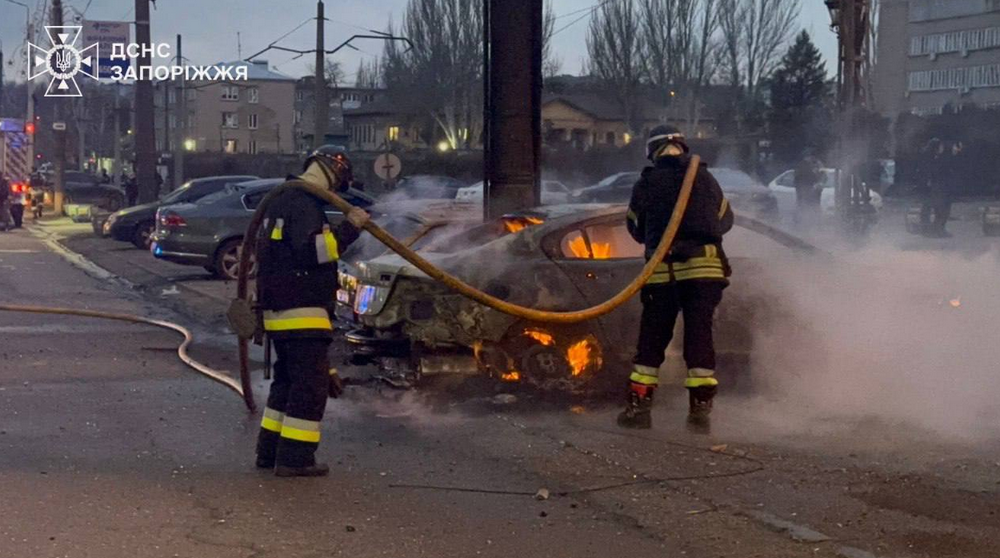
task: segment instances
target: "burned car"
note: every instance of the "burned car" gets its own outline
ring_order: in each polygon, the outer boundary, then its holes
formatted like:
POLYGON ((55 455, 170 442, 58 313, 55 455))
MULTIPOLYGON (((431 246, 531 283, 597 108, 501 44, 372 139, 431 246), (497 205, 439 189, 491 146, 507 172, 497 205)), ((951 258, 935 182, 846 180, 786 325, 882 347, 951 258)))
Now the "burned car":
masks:
MULTIPOLYGON (((521 382, 544 388, 582 389, 621 381, 636 343, 640 305, 637 297, 599 319, 572 325, 533 323, 495 311, 439 285, 397 255, 389 254, 355 263, 341 273, 342 302, 351 304, 357 329, 346 335, 357 356, 378 362, 387 372, 409 374, 412 379, 439 373, 486 374, 502 381, 521 382)), ((644 264, 643 248, 626 233, 624 205, 564 205, 533 209, 472 227, 422 246, 421 256, 495 297, 521 305, 551 311, 578 310, 601 303, 618 293, 639 274, 644 264)), ((748 366, 752 341, 751 324, 768 318, 762 314, 775 305, 753 289, 753 278, 763 259, 742 256, 762 251, 765 256, 788 254, 787 248, 755 232, 737 227, 727 238, 727 248, 733 244, 731 263, 738 280, 729 288, 717 314, 719 376, 737 375, 748 366)))

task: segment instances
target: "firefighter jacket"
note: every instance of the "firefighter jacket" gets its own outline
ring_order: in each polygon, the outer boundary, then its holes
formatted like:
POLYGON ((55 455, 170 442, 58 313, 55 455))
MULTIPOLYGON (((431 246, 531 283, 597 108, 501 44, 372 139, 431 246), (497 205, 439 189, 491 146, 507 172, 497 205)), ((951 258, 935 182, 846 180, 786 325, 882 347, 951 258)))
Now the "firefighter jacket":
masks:
MULTIPOLYGON (((734 215, 718 183, 703 162, 698 171, 688 206, 672 248, 649 281, 650 284, 687 280, 705 280, 727 282, 731 271, 722 246, 723 235, 733 227, 734 215)), ((637 242, 645 244, 645 255, 647 260, 652 257, 667 227, 679 195, 690 158, 686 155, 678 157, 668 156, 657 159, 653 167, 647 167, 634 187, 627 215, 628 231, 637 242)))
POLYGON ((259 302, 264 312, 264 329, 272 338, 307 337, 332 337, 332 325, 330 317, 338 286, 337 265, 340 254, 359 237, 359 230, 346 221, 332 231, 324 213, 325 202, 299 189, 287 189, 277 195, 270 203, 265 214, 257 244, 258 273, 257 278, 259 302))

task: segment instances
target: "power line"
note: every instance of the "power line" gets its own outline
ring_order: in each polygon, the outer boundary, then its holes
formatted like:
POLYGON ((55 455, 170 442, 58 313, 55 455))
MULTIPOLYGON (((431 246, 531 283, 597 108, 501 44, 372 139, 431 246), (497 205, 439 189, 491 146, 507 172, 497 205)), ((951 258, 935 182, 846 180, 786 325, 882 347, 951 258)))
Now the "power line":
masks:
POLYGON ((592 16, 594 11, 598 10, 598 6, 591 7, 593 8, 588 8, 588 12, 566 25, 553 32, 550 38, 555 36, 568 29, 581 21, 586 18, 592 16))
POLYGON ((611 2, 613 0, 604 0, 604 1, 586 8, 579 9, 568 13, 559 15, 552 19, 556 20, 555 21, 569 17, 586 12, 591 12, 596 10, 611 2))

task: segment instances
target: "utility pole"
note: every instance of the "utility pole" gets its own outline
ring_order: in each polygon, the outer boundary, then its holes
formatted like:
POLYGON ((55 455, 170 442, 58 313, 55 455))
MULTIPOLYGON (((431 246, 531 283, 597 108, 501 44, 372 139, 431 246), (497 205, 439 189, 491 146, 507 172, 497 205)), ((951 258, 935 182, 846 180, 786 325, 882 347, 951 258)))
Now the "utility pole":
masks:
MULTIPOLYGON (((164 128, 162 149, 158 152, 166 153, 171 151, 171 140, 172 136, 170 126, 170 99, 171 83, 168 79, 161 82, 163 86, 163 126, 164 128)), ((172 190, 171 184, 173 183, 173 171, 170 176, 171 182, 170 184, 165 183, 169 190, 172 190)), ((158 190, 157 197, 161 194, 158 190)))
MULTIPOLYGON (((55 165, 54 210, 57 216, 62 214, 65 195, 64 177, 66 160, 66 130, 63 120, 63 113, 61 100, 55 100, 53 109, 54 121, 63 123, 62 129, 53 129, 55 148, 54 161, 55 165)), ((63 13, 62 0, 52 0, 52 7, 50 19, 52 26, 63 27, 63 13)))
POLYGON ((864 82, 864 71, 868 66, 866 59, 870 34, 870 0, 826 0, 833 27, 837 30, 839 46, 839 62, 838 107, 841 113, 838 146, 837 182, 835 200, 849 233, 864 234, 873 220, 874 211, 870 203, 871 197, 869 189, 858 173, 868 154, 862 121, 865 107, 864 82))
POLYGON ((315 66, 315 97, 314 149, 325 144, 328 116, 328 105, 325 72, 325 34, 324 29, 325 21, 323 0, 318 0, 317 5, 317 24, 315 66))
MULTIPOLYGON (((185 149, 184 145, 186 138, 187 130, 186 89, 186 79, 183 72, 180 79, 180 85, 177 91, 177 104, 176 119, 178 123, 177 129, 178 133, 175 139, 173 164, 174 164, 173 180, 174 189, 180 188, 184 181, 184 161, 185 149)), ((184 60, 182 52, 182 38, 179 33, 176 37, 176 56, 178 64, 184 66, 184 60)))
POLYGON ((4 57, 2 45, 2 41, 0 41, 0 117, 4 116, 4 101, 3 92, 5 76, 4 75, 4 57))
MULTIPOLYGON (((147 72, 147 79, 137 79, 135 86, 135 139, 136 174, 139 190, 139 203, 150 203, 157 199, 157 184, 155 178, 157 156, 155 141, 155 118, 153 85, 147 72)), ((150 52, 153 48, 150 27, 150 11, 149 0, 135 0, 136 28, 136 41, 139 46, 140 54, 136 61, 137 71, 141 74, 143 69, 151 66, 150 52)))
POLYGON ((485 90, 485 186, 484 199, 486 216, 492 219, 513 211, 538 205, 540 194, 542 52, 543 0, 484 0, 485 14, 484 20, 485 90))
POLYGON ((121 143, 120 130, 121 128, 120 83, 116 82, 114 86, 114 123, 113 136, 114 140, 113 151, 113 155, 114 159, 112 169, 113 177, 112 175, 113 183, 116 187, 122 187, 121 178, 122 169, 121 154, 121 143))

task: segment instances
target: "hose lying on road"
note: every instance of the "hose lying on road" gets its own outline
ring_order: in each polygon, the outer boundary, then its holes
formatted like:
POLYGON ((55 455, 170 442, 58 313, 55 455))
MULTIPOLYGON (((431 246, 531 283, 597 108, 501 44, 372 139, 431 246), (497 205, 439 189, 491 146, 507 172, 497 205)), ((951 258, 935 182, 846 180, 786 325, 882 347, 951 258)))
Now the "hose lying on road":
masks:
POLYGON ((197 372, 221 384, 237 393, 243 398, 249 409, 253 412, 255 408, 251 392, 243 388, 240 383, 223 372, 209 367, 195 360, 188 355, 187 350, 193 339, 191 332, 187 329, 174 323, 131 315, 88 310, 34 306, 0 304, 0 311, 24 313, 76 316, 149 325, 173 331, 183 336, 184 340, 177 350, 177 355, 183 363, 197 372))

